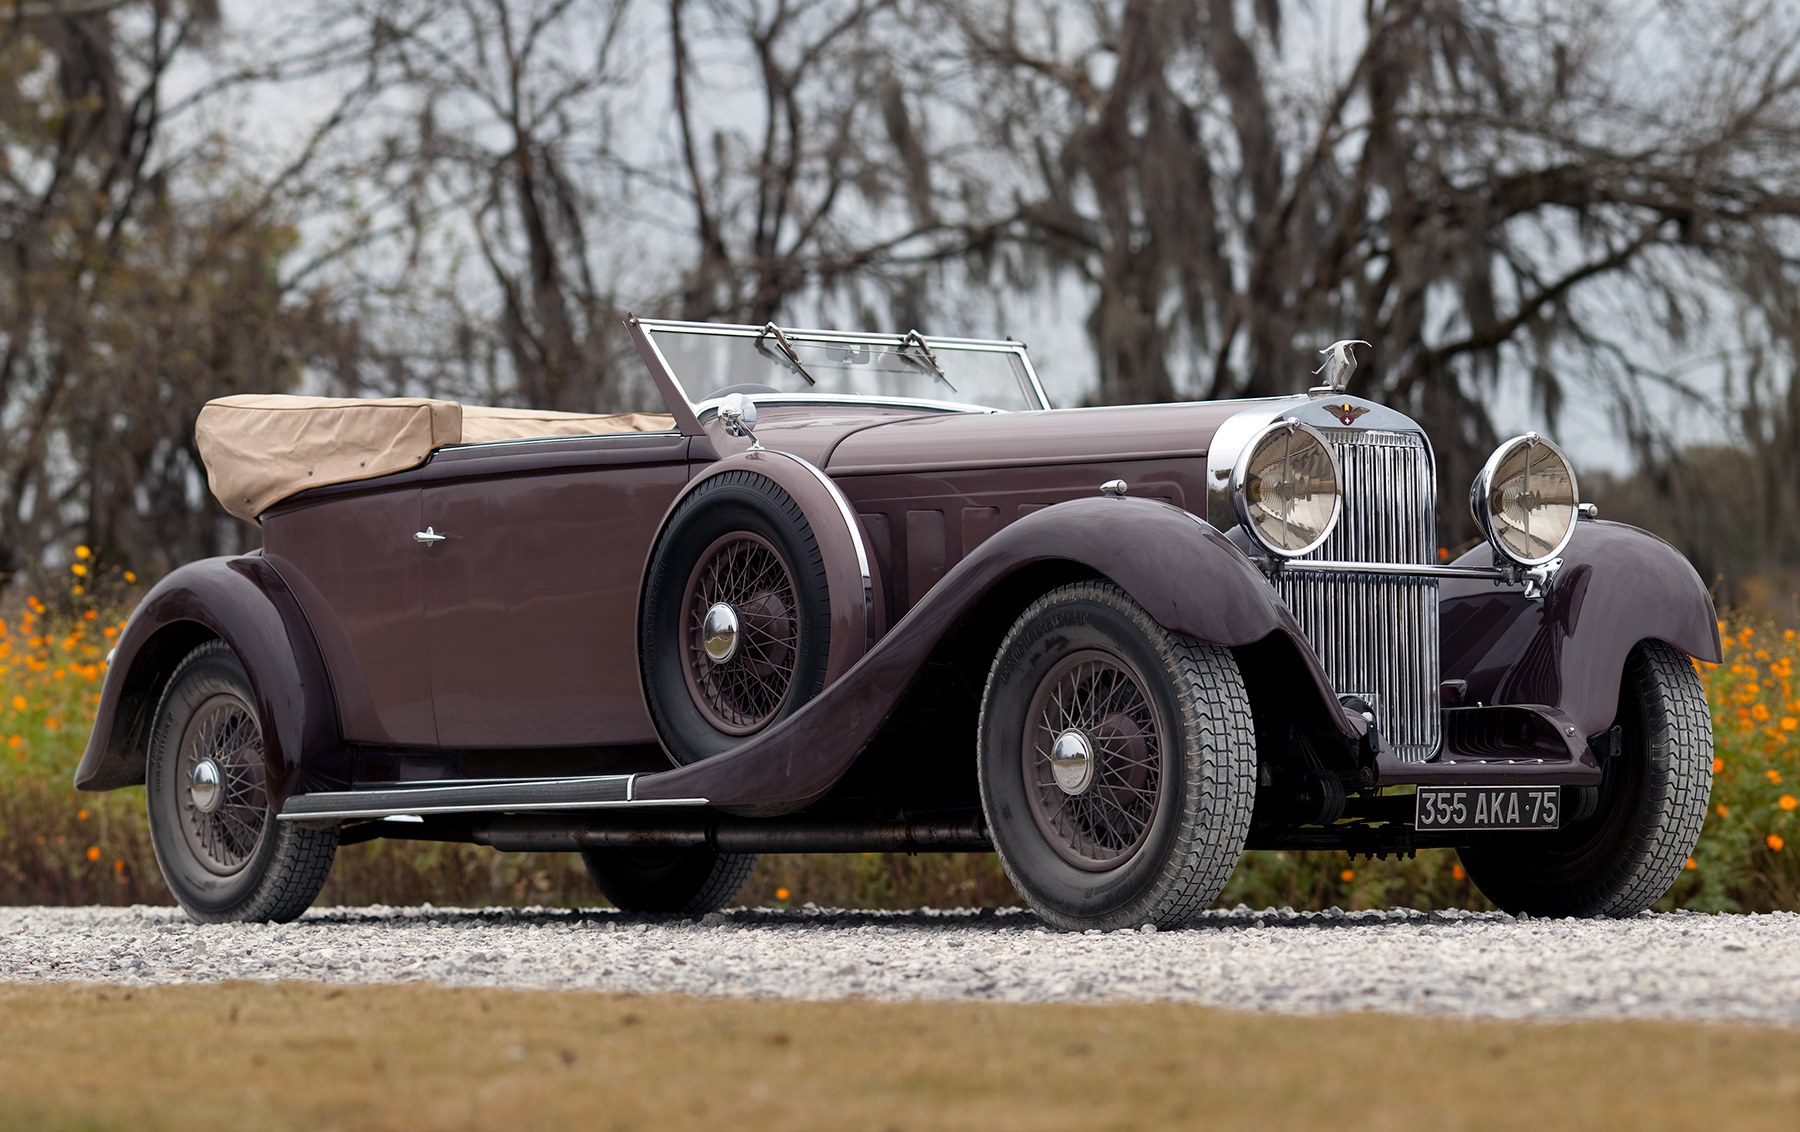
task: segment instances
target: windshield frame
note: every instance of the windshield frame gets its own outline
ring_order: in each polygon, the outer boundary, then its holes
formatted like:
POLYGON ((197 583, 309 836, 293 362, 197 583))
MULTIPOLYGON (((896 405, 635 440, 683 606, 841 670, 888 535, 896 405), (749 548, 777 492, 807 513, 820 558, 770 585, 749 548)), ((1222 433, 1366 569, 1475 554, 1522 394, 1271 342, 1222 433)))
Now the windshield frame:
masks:
MULTIPOLYGON (((1028 404, 1025 410, 1013 410, 957 399, 954 393, 944 398, 925 398, 849 393, 777 392, 749 394, 757 403, 838 404, 886 405, 956 412, 1001 412, 1048 409, 1052 406, 1022 341, 931 337, 916 334, 884 334, 791 328, 779 326, 778 333, 790 342, 832 345, 872 345, 902 353, 922 343, 931 351, 999 353, 1013 356, 1024 378, 1019 387, 1028 404)), ((769 326, 632 318, 628 321, 640 343, 640 351, 653 374, 671 395, 671 408, 680 420, 683 415, 673 402, 677 398, 697 422, 702 413, 716 408, 717 399, 696 399, 674 371, 656 338, 657 333, 758 339, 776 334, 769 326)))

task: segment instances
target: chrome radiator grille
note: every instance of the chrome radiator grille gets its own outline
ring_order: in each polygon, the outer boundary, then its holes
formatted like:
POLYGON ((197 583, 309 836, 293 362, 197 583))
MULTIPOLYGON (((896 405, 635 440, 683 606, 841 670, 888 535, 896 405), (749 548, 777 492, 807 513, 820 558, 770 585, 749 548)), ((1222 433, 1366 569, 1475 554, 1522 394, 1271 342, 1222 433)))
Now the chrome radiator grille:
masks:
MULTIPOLYGON (((1338 574, 1279 574, 1274 583, 1308 637, 1339 693, 1360 695, 1373 704, 1378 727, 1390 751, 1404 762, 1430 758, 1440 743, 1439 686, 1441 680, 1437 580, 1348 573, 1338 574)), ((1435 478, 1429 449, 1415 433, 1327 428, 1324 432, 1339 460, 1344 499, 1341 519, 1325 545, 1305 558, 1356 562, 1431 563, 1435 556, 1435 478)))

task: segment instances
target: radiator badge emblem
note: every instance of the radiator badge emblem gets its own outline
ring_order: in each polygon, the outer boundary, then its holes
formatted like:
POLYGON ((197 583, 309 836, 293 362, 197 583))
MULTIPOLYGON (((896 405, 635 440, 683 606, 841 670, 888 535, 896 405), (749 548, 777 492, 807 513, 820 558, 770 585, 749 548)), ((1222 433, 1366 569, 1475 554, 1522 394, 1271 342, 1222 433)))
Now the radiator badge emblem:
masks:
POLYGON ((1351 426, 1359 418, 1369 412, 1369 408, 1348 402, 1326 405, 1327 410, 1345 426, 1351 426))

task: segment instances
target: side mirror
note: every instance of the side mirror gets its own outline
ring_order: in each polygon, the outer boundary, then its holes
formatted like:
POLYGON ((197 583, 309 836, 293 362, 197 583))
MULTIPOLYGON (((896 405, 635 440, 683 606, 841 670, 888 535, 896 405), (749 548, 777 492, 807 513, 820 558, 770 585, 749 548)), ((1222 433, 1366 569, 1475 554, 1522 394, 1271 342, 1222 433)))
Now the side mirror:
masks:
POLYGON ((718 412, 719 418, 727 434, 736 437, 749 437, 755 445, 753 431, 758 419, 758 411, 755 402, 746 394, 734 393, 722 398, 718 412))

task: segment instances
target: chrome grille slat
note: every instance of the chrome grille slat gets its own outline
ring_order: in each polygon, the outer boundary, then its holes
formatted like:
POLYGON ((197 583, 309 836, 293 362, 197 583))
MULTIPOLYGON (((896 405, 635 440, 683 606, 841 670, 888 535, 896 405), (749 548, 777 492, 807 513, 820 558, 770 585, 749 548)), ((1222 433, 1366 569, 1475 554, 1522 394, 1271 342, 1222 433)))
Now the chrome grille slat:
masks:
MULTIPOLYGON (((1435 753, 1441 740, 1439 709, 1440 662, 1437 579, 1347 574, 1278 574, 1274 582, 1340 692, 1367 695, 1374 703, 1377 725, 1389 749, 1402 761, 1422 761, 1435 753)), ((1429 448, 1416 433, 1352 429, 1322 429, 1339 460, 1344 500, 1339 526, 1320 548, 1305 558, 1336 561, 1430 564, 1435 555, 1435 477, 1429 448)))

